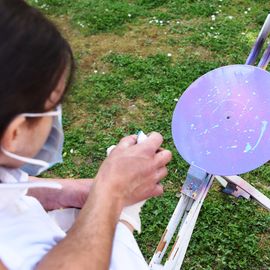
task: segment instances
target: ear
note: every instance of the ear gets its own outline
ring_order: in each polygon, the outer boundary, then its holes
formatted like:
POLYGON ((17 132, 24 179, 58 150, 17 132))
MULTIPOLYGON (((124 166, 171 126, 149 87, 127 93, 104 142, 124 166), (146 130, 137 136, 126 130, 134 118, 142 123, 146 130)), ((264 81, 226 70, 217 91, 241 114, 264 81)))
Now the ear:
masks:
POLYGON ((21 139, 22 139, 20 135, 22 135, 25 131, 26 126, 27 128, 26 117, 20 115, 13 119, 11 123, 9 124, 4 133, 1 140, 1 146, 5 149, 11 152, 16 152, 18 149, 21 143, 21 139))

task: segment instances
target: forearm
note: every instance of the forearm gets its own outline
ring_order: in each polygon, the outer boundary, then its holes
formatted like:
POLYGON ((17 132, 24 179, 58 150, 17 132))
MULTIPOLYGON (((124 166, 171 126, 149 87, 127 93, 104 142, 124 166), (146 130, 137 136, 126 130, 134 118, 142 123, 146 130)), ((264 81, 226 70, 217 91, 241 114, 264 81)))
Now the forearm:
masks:
MULTIPOLYGON (((51 201, 55 201, 55 198, 59 198, 60 194, 62 193, 62 189, 58 189, 42 188, 29 188, 27 194, 29 196, 31 196, 37 199, 42 205, 46 210, 51 210, 51 207, 47 207, 49 206, 51 201)), ((29 181, 35 182, 36 181, 41 181, 45 180, 45 179, 34 177, 29 176, 29 181)), ((55 179, 46 179, 46 181, 52 181, 55 179)))
POLYGON ((52 178, 48 179, 44 179, 30 176, 28 181, 41 181, 43 180, 48 181, 52 181, 60 183, 62 185, 62 189, 41 188, 37 188, 29 189, 27 195, 34 197, 39 201, 46 210, 50 210, 69 207, 81 208, 84 204, 93 183, 94 179, 54 179, 52 178))
POLYGON ((90 192, 89 196, 74 225, 67 235, 67 237, 51 250, 43 259, 38 266, 37 270, 50 269, 63 269, 67 270, 72 269, 85 269, 89 270, 93 269, 98 270, 108 269, 114 232, 122 207, 122 203, 115 198, 112 197, 109 192, 99 187, 99 184, 94 184, 90 192))

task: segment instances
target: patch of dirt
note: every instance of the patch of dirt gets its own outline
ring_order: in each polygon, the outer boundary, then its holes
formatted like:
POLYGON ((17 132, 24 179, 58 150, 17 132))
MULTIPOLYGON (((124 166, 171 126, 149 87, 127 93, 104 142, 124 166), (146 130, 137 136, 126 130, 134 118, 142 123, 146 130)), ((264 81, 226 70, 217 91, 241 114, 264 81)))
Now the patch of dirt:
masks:
MULTIPOLYGON (((155 24, 149 24, 149 21, 143 21, 135 25, 128 25, 127 29, 123 35, 119 35, 112 33, 104 33, 86 36, 77 29, 71 25, 70 20, 67 16, 60 16, 51 18, 65 37, 70 43, 78 62, 80 71, 86 74, 92 73, 96 71, 107 73, 110 69, 110 64, 103 63, 101 59, 106 55, 113 52, 115 53, 128 54, 145 57, 159 53, 171 54, 172 60, 180 59, 185 57, 189 54, 193 54, 200 59, 208 59, 212 57, 212 53, 203 47, 184 46, 180 47, 179 42, 186 34, 170 33, 171 25, 159 26, 155 24), (170 39, 176 41, 172 44, 168 44, 170 39)), ((124 97, 119 97, 115 100, 110 100, 110 104, 117 104, 124 108, 124 113, 119 114, 115 125, 119 127, 131 122, 141 124, 145 121, 142 112, 147 105, 141 100, 130 101, 124 97)), ((88 116, 84 107, 80 109, 74 104, 70 102, 68 110, 74 118, 72 121, 74 126, 83 126, 88 116), (72 113, 76 108, 76 116, 72 113)), ((172 22, 175 26, 177 21, 184 26, 202 23, 197 19, 190 20, 176 20, 172 22)))
POLYGON ((143 112, 145 107, 147 107, 147 103, 141 99, 133 100, 129 100, 122 96, 123 97, 114 100, 110 100, 110 104, 115 104, 120 105, 124 112, 118 115, 114 126, 116 127, 120 127, 125 126, 129 123, 133 122, 134 123, 138 123, 138 125, 142 125, 144 121, 144 116, 142 112, 143 112))
POLYGON ((259 182, 255 184, 257 185, 255 186, 257 186, 262 189, 264 189, 268 191, 270 191, 270 184, 266 185, 260 182, 259 182))
MULTIPOLYGON (((101 62, 101 58, 110 53, 122 53, 131 54, 144 57, 160 53, 171 54, 172 59, 178 59, 188 54, 194 54, 202 60, 212 58, 212 53, 203 47, 184 46, 180 46, 176 43, 187 34, 170 33, 170 25, 160 26, 143 21, 140 25, 127 25, 128 28, 123 35, 119 35, 112 33, 103 33, 95 35, 86 36, 79 32, 79 30, 71 26, 70 23, 69 18, 65 16, 61 16, 56 18, 52 18, 58 27, 70 43, 79 61, 80 68, 85 71, 92 72, 96 70, 104 72, 108 71, 109 66, 101 62), (172 39, 176 41, 173 45, 168 44, 168 40, 172 39)), ((195 18, 191 20, 179 20, 181 26, 200 23, 195 18)))
POLYGON ((79 106, 75 103, 68 100, 68 101, 64 103, 64 112, 72 118, 72 126, 73 128, 82 127, 86 123, 89 116, 89 115, 87 112, 87 108, 82 104, 79 106))
POLYGON ((206 23, 204 22, 208 19, 207 18, 197 17, 198 18, 186 19, 180 19, 175 21, 179 21, 180 23, 180 25, 188 26, 195 25, 199 25, 203 23, 206 23))
POLYGON ((269 247, 270 243, 270 229, 269 231, 265 233, 260 236, 259 246, 262 250, 263 249, 267 247, 269 247))

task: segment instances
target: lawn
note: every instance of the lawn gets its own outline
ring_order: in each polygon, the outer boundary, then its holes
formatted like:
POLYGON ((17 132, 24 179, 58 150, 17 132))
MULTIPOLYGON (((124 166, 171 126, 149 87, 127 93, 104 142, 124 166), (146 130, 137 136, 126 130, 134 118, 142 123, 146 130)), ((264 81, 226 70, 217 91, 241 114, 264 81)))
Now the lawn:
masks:
MULTIPOLYGON (((188 165, 178 154, 172 141, 171 128, 172 113, 179 97, 194 80, 203 74, 215 68, 230 64, 244 63, 247 56, 270 9, 270 2, 263 0, 155 0, 104 1, 82 0, 28 0, 56 23, 72 45, 78 66, 76 81, 64 105, 64 127, 65 131, 64 164, 58 165, 46 175, 77 178, 94 177, 100 164, 105 157, 107 147, 118 142, 120 138, 141 129, 146 133, 155 130, 164 135, 164 146, 173 152, 173 160, 169 166, 169 176, 163 181, 165 192, 162 197, 148 200, 143 209, 142 216, 143 233, 135 236, 146 258, 150 259, 178 201, 179 190, 186 176, 188 165)), ((204 203, 183 264, 183 269, 270 269, 270 214, 254 202, 236 199, 219 192, 220 186, 215 183, 204 203)), ((269 164, 242 176, 270 198, 270 164, 269 164)))

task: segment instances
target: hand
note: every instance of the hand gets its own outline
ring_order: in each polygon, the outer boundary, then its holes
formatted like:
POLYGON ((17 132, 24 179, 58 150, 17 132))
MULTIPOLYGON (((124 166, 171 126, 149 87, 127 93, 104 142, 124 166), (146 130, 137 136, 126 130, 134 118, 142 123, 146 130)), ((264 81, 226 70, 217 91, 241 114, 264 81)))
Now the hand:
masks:
POLYGON ((99 185, 101 189, 108 191, 110 195, 122 203, 122 206, 127 206, 154 196, 162 195, 163 191, 163 187, 159 182, 168 174, 166 166, 171 159, 171 151, 160 149, 163 139, 159 133, 153 132, 146 140, 140 144, 137 144, 137 139, 136 135, 133 135, 123 138, 117 146, 112 151, 102 164, 96 177, 97 185, 99 185))
POLYGON ((43 180, 50 181, 54 181, 59 183, 63 186, 61 190, 45 188, 39 188, 29 189, 27 195, 32 196, 38 199, 42 205, 46 210, 55 210, 55 209, 72 207, 77 208, 82 208, 84 204, 87 199, 89 192, 93 182, 93 179, 76 179, 78 180, 70 179, 44 179, 33 177, 29 177, 29 181, 39 181, 43 180))

